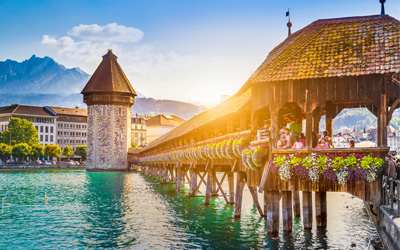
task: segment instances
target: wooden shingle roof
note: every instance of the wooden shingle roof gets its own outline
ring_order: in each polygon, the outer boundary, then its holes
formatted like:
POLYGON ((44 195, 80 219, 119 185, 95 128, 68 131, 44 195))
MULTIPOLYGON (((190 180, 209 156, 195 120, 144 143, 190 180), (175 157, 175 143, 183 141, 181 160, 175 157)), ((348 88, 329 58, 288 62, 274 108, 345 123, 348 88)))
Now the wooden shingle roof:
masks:
POLYGON ((103 60, 102 61, 88 82, 84 88, 81 93, 83 94, 98 93, 117 93, 126 94, 130 95, 137 96, 136 92, 132 87, 130 83, 117 61, 117 58, 110 49, 107 54, 103 56, 103 60))
POLYGON ((243 90, 243 87, 238 93, 223 102, 212 108, 208 110, 203 112, 187 121, 178 126, 166 134, 158 138, 147 145, 142 151, 146 151, 170 140, 174 139, 190 132, 200 127, 227 115, 234 113, 238 111, 248 103, 250 102, 251 96, 251 88, 247 88, 247 90, 243 90))
POLYGON ((376 15, 374 16, 367 16, 318 20, 293 34, 270 52, 266 59, 250 78, 247 83, 277 81, 281 80, 331 77, 337 77, 387 73, 400 71, 400 21, 387 15, 376 15))

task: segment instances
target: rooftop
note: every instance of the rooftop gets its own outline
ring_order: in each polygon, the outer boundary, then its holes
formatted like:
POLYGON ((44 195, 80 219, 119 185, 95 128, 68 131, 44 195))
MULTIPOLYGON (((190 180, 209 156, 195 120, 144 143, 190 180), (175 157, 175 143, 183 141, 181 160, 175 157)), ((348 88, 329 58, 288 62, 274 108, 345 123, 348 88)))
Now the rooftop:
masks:
POLYGON ((372 74, 395 73, 400 72, 400 21, 387 15, 375 15, 373 16, 366 16, 316 20, 304 28, 294 33, 270 52, 265 60, 247 82, 265 82, 295 79, 353 76, 372 74))
POLYGON ((68 115, 83 116, 87 116, 87 111, 86 109, 76 108, 72 108, 58 107, 50 106, 51 109, 58 115, 68 115))
POLYGON ((50 117, 54 117, 57 115, 54 113, 52 113, 52 111, 47 109, 46 107, 38 106, 21 105, 17 104, 12 104, 14 105, 0 107, 0 114, 13 114, 26 115, 43 116, 50 117))

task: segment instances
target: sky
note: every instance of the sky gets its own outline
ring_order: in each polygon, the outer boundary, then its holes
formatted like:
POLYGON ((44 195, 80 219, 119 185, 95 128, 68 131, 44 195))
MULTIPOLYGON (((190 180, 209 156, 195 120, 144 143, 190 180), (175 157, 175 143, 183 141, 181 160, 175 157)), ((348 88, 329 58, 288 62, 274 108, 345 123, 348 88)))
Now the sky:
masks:
MULTIPOLYGON (((134 89, 147 97, 159 99, 169 99, 197 103, 218 103, 222 95, 232 95, 241 87, 267 56, 270 51, 287 37, 287 18, 285 14, 289 7, 293 33, 318 19, 380 14, 380 0, 337 0, 333 1, 299 0, 240 0, 93 0, 0 0, 0 62, 9 59, 20 61, 26 60, 34 54, 40 57, 49 56, 68 68, 78 67, 90 74, 94 72, 107 50, 112 49, 134 89)), ((385 5, 386 13, 400 20, 400 0, 387 0, 385 5)))

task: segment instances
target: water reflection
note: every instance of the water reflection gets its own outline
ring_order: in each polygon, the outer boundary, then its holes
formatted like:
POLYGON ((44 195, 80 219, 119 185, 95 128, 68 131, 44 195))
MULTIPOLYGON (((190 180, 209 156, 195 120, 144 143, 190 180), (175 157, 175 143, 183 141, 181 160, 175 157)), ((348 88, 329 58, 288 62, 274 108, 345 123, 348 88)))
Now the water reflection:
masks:
POLYGON ((187 198, 189 188, 185 187, 181 193, 177 193, 173 184, 164 185, 135 173, 108 173, 62 172, 56 173, 37 172, 27 173, 0 174, 0 194, 13 204, 11 208, 2 210, 0 214, 0 245, 2 249, 29 248, 39 249, 46 248, 66 248, 165 249, 262 249, 264 240, 270 249, 350 249, 353 242, 359 248, 365 245, 364 238, 373 237, 378 243, 374 245, 377 249, 382 248, 374 228, 360 200, 351 198, 350 195, 339 193, 328 193, 328 225, 326 229, 316 229, 314 224, 313 230, 305 231, 299 218, 294 219, 292 233, 286 234, 281 231, 278 237, 268 237, 267 232, 267 225, 264 219, 260 218, 247 189, 244 190, 242 217, 238 220, 232 219, 234 206, 226 205, 223 198, 212 198, 210 206, 204 206, 204 197, 187 198), (47 202, 43 199, 46 191, 49 198, 47 202))

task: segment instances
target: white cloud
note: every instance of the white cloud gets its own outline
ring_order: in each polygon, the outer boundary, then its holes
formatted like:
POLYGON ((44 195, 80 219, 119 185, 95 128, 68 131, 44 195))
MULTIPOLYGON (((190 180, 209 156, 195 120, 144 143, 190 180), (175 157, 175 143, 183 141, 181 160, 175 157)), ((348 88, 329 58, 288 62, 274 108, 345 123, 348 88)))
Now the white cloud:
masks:
POLYGON ((96 24, 87 25, 81 24, 78 26, 72 28, 68 33, 68 35, 77 37, 93 41, 105 41, 125 43, 133 42, 137 42, 141 40, 143 36, 143 32, 139 29, 132 27, 127 27, 123 25, 119 25, 116 23, 111 23, 104 26, 100 26, 96 24))

